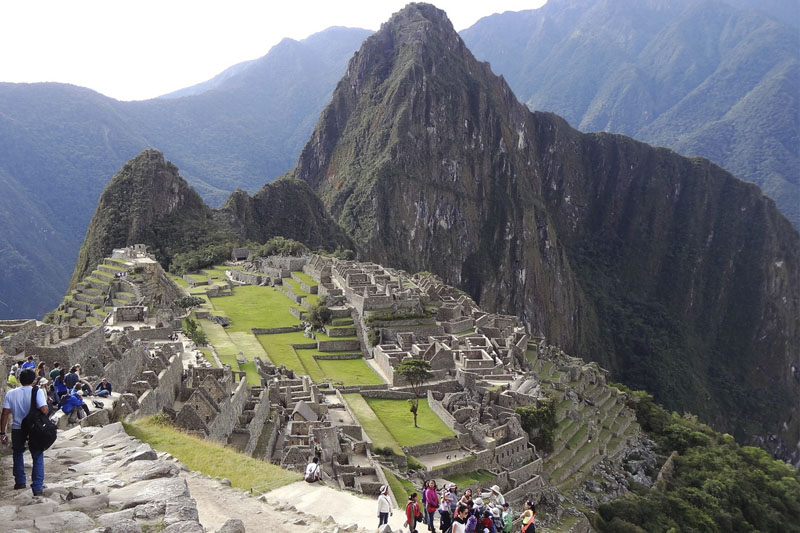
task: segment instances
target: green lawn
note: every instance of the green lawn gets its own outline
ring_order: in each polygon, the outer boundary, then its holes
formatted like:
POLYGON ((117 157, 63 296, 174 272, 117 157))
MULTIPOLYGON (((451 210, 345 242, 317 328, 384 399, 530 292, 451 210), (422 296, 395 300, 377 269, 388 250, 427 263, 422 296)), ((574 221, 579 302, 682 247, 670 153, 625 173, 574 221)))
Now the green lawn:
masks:
POLYGON ((291 333, 260 335, 256 337, 266 352, 270 361, 277 366, 283 365, 302 374, 307 373, 303 365, 291 345, 307 342, 312 342, 312 340, 304 337, 302 332, 291 332, 291 333))
POLYGON ((201 282, 208 281, 208 277, 204 274, 188 274, 188 277, 192 280, 196 281, 197 282, 201 282))
POLYGON ((402 446, 414 446, 438 441, 444 437, 451 437, 456 436, 429 407, 426 398, 421 398, 419 402, 417 429, 413 425, 413 416, 409 410, 409 403, 405 400, 398 400, 366 398, 365 400, 382 422, 389 430, 396 441, 402 446))
POLYGON ((317 286, 318 284, 313 278, 301 271, 293 271, 292 274, 299 279, 304 283, 310 287, 317 286))
POLYGON ((342 382, 344 386, 361 385, 379 385, 385 383, 369 366, 364 359, 354 359, 352 360, 322 360, 316 361, 319 367, 327 378, 334 382, 342 382))
POLYGON ((236 359, 238 356, 239 348, 230 338, 222 326, 216 323, 206 319, 198 319, 198 323, 206 335, 210 344, 213 345, 222 364, 229 364, 234 369, 238 369, 238 365, 236 359))
POLYGON ((388 447, 392 449, 396 455, 405 455, 399 444, 388 429, 378 417, 364 398, 358 393, 352 394, 343 394, 344 398, 373 443, 373 448, 378 447, 384 448, 388 447))
POLYGON ((149 444, 156 450, 170 453, 190 469, 199 471, 212 476, 224 477, 231 481, 232 486, 248 491, 253 487, 267 485, 271 488, 276 488, 301 479, 300 475, 267 462, 262 461, 238 452, 231 448, 181 432, 173 427, 156 424, 151 416, 124 424, 126 431, 131 435, 149 444))
POLYGON ((211 298, 211 302, 215 308, 223 312, 233 321, 227 330, 247 332, 252 328, 270 328, 287 327, 295 325, 299 322, 289 311, 289 307, 292 303, 283 293, 271 287, 255 286, 234 286, 233 296, 224 296, 211 298))
POLYGON ((459 487, 464 487, 479 483, 484 484, 494 480, 496 476, 487 470, 480 470, 476 471, 448 475, 446 479, 451 482, 456 484, 459 487))
POLYGON ((175 284, 184 289, 188 289, 189 285, 188 282, 181 277, 173 274, 168 274, 169 277, 175 284))

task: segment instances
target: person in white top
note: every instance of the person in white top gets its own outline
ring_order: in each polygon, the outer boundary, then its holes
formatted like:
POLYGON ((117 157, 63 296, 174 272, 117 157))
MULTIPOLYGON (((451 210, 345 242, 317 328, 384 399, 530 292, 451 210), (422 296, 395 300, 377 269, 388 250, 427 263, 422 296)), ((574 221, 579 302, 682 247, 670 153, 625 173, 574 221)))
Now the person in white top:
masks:
MULTIPOLYGON (((27 439, 27 435, 22 428, 22 422, 31 409, 32 387, 37 375, 33 369, 27 368, 20 372, 19 381, 22 386, 8 391, 5 396, 0 421, 0 441, 3 445, 7 445, 9 441, 6 431, 8 419, 12 417, 12 436, 11 440, 13 453, 13 473, 15 480, 14 489, 24 489, 27 485, 24 467, 24 453, 27 439)), ((31 486, 34 496, 38 496, 42 494, 44 478, 44 461, 43 450, 30 449, 32 460, 32 481, 31 486)), ((36 396, 36 408, 40 409, 44 415, 48 414, 47 398, 45 392, 39 387, 36 396)))
POLYGON ((382 485, 380 488, 380 492, 377 503, 378 516, 379 520, 378 529, 383 525, 388 523, 388 517, 392 514, 391 505, 391 501, 388 495, 389 489, 388 485, 382 485))
POLYGON ((466 529, 466 524, 468 512, 468 507, 463 504, 459 504, 456 511, 456 516, 452 524, 452 533, 465 533, 466 529))
POLYGON ((319 463, 319 458, 315 456, 311 462, 306 467, 304 479, 309 483, 313 483, 321 480, 321 471, 319 463))

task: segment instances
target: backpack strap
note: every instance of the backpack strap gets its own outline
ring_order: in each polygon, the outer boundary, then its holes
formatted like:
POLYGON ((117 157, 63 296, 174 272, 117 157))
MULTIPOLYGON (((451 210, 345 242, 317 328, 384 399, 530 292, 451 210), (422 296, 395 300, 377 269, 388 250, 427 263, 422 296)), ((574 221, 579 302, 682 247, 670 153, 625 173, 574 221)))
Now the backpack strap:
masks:
POLYGON ((32 388, 31 403, 29 408, 28 415, 29 415, 34 411, 36 399, 38 391, 38 386, 33 386, 32 388))

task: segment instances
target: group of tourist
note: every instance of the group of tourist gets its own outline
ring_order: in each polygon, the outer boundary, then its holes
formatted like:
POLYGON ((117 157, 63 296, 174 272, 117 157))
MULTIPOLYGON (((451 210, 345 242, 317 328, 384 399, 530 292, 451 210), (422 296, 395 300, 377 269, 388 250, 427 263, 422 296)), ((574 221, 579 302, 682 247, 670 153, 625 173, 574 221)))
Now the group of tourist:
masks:
MULTIPOLYGON (((415 492, 411 494, 405 510, 406 526, 410 533, 416 533, 418 523, 424 523, 430 533, 436 532, 436 515, 439 514, 439 530, 443 533, 511 533, 513 524, 513 513, 497 485, 481 492, 480 496, 473 498, 472 489, 466 489, 460 497, 457 492, 457 486, 451 483, 439 490, 435 480, 427 480, 424 485, 420 496, 415 492)), ((388 486, 381 486, 378 501, 378 509, 379 527, 388 522, 388 518, 391 514, 391 504, 388 494, 388 486)), ((522 522, 521 533, 535 533, 535 505, 529 500, 521 516, 522 522)))
MULTIPOLYGON (((8 388, 13 389, 22 385, 19 378, 24 370, 29 369, 34 372, 34 382, 45 394, 50 416, 54 415, 59 409, 70 416, 71 421, 79 420, 91 413, 85 399, 91 396, 108 397, 112 391, 112 385, 105 377, 93 386, 88 380, 81 376, 81 364, 76 364, 70 367, 69 372, 58 362, 54 363, 53 369, 48 372, 46 363, 42 361, 37 364, 33 356, 28 356, 26 360, 17 362, 11 367, 7 380, 8 388)), ((101 403, 95 402, 97 407, 103 408, 101 403)))

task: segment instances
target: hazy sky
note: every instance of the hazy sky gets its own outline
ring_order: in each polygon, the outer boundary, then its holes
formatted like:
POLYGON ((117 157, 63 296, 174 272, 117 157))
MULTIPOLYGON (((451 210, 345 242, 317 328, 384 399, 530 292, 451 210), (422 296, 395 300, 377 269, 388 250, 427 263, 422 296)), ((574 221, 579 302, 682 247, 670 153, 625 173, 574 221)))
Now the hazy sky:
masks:
MULTIPOLYGON (((375 30, 394 13, 406 4, 407 0, 284 0, 280 2, 245 0, 45 0, 0 0, 0 81, 15 82, 57 81, 88 87, 120 100, 147 99, 206 80, 233 64, 262 56, 284 37, 301 39, 331 26, 361 27, 375 30)), ((498 12, 531 9, 544 4, 544 0, 440 0, 434 4, 446 11, 457 30, 465 29, 482 17, 498 12)))

